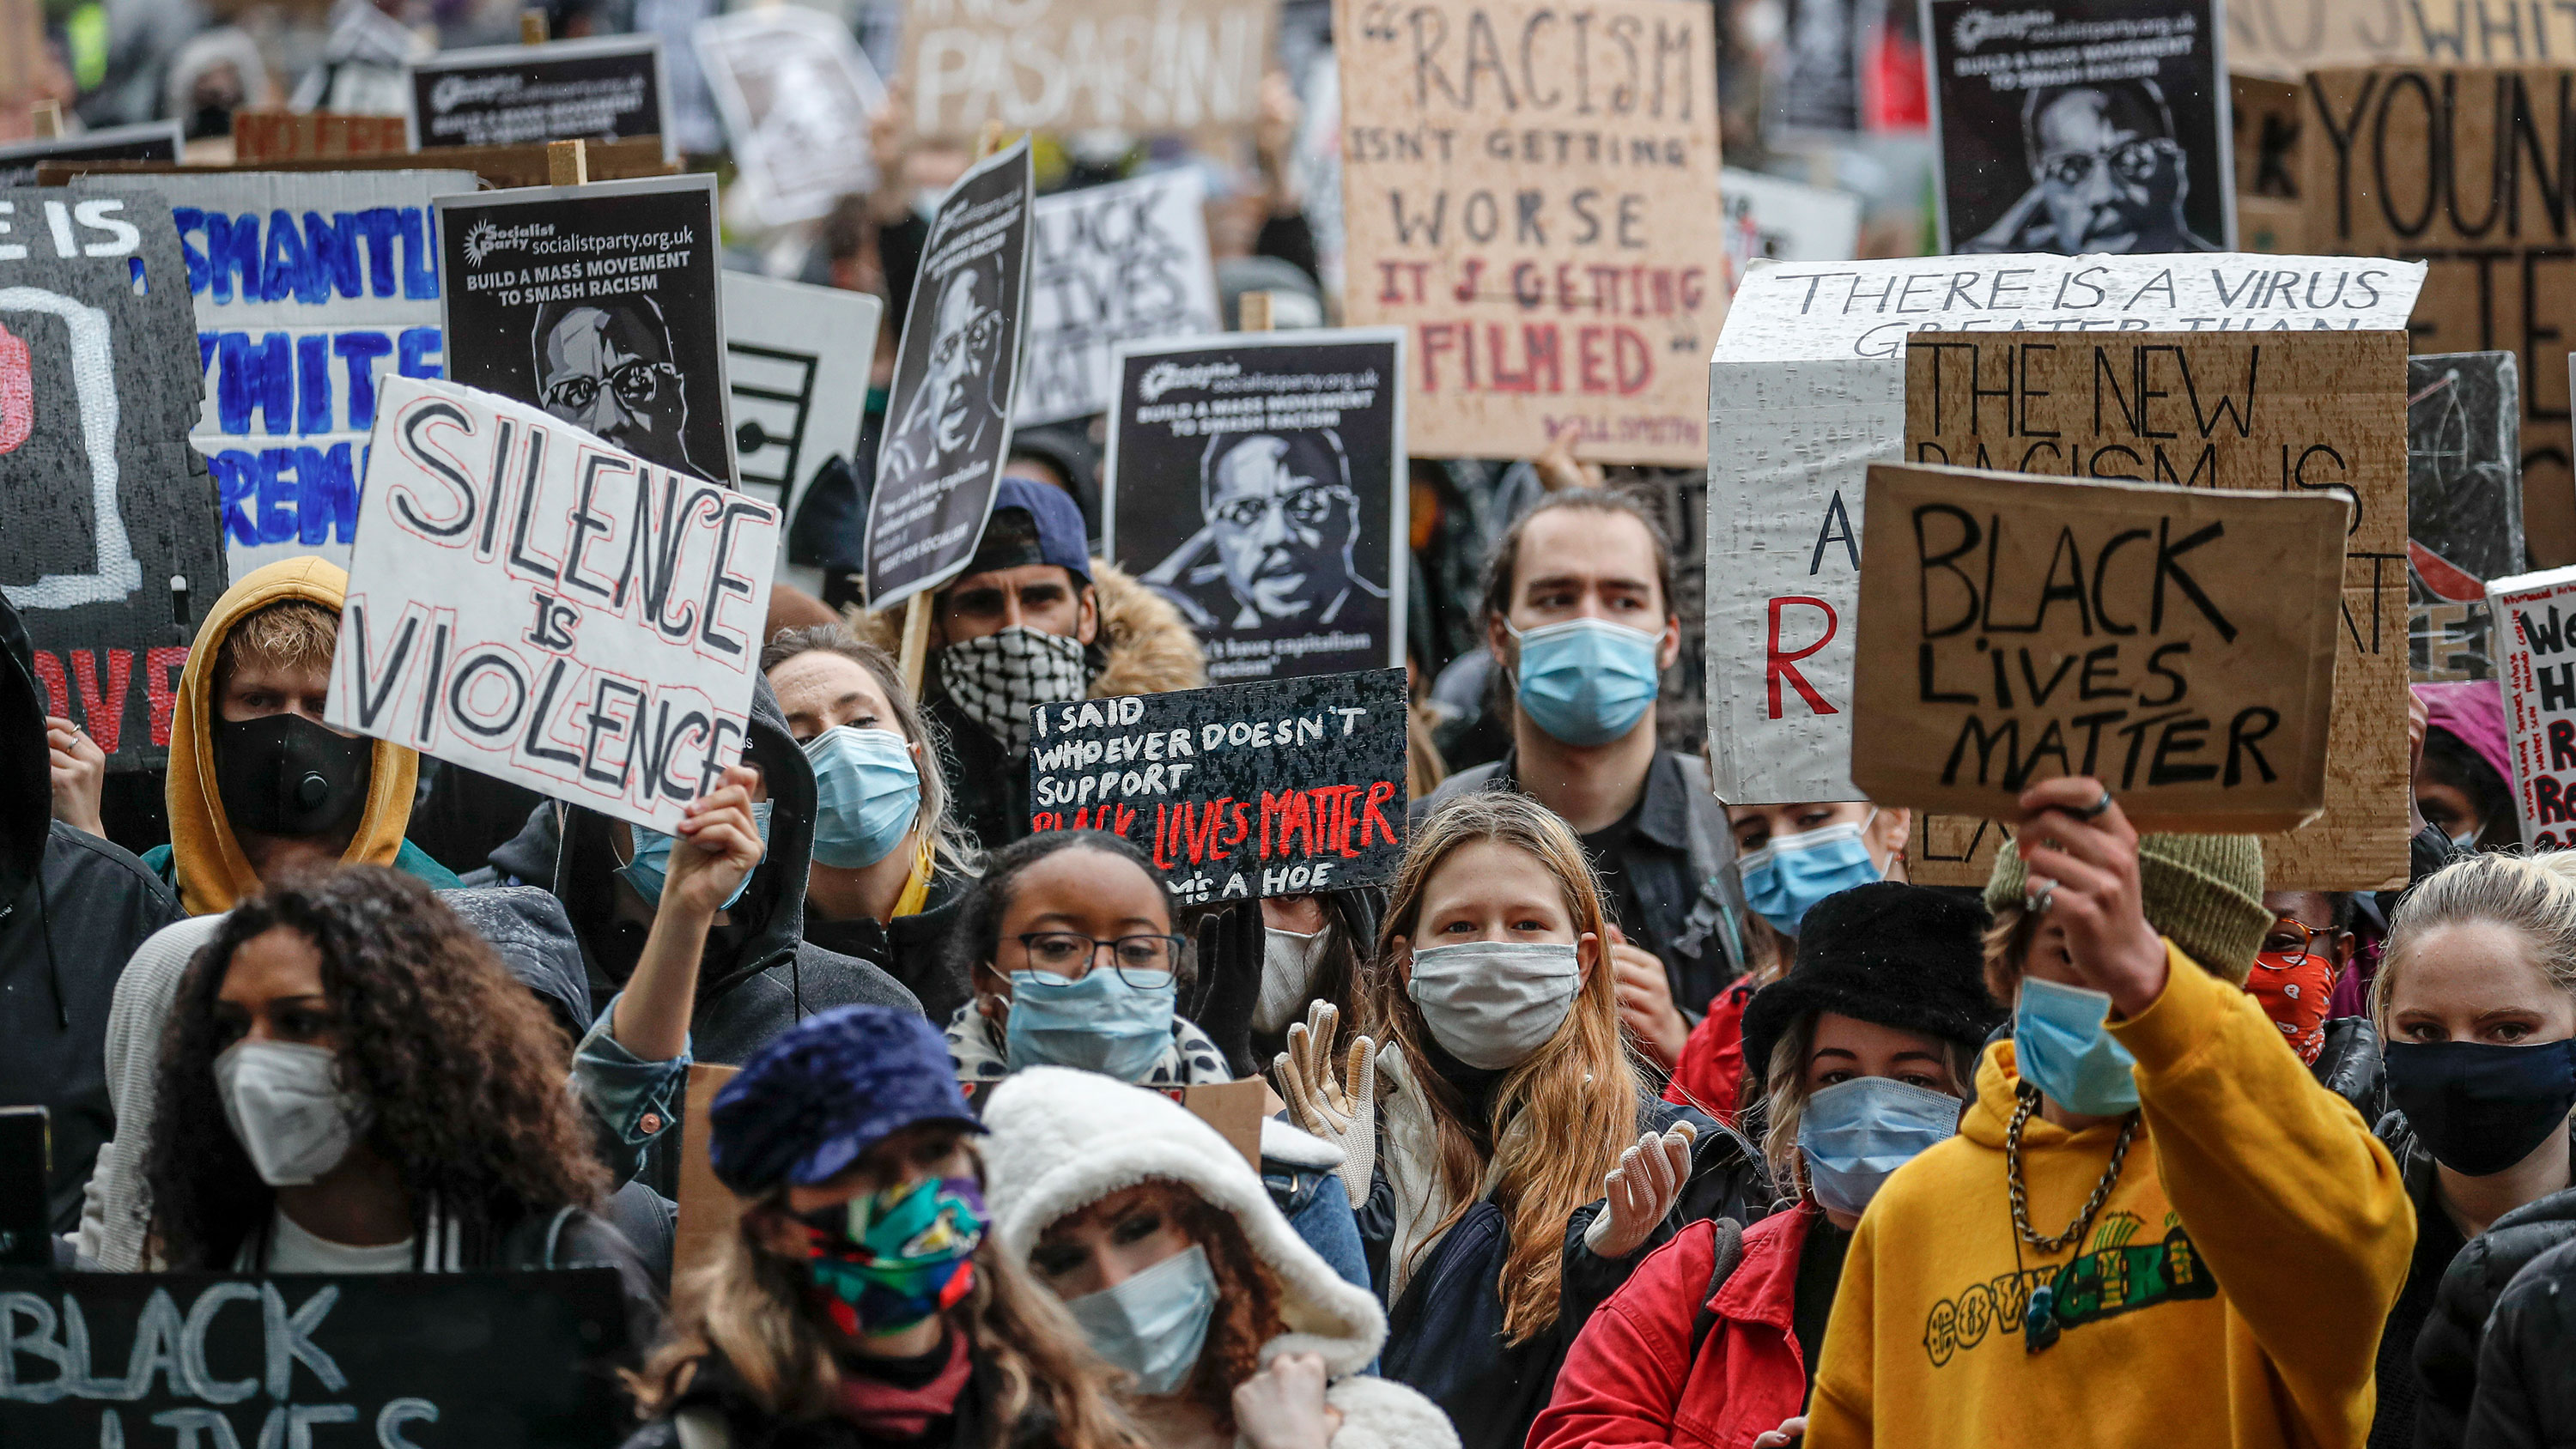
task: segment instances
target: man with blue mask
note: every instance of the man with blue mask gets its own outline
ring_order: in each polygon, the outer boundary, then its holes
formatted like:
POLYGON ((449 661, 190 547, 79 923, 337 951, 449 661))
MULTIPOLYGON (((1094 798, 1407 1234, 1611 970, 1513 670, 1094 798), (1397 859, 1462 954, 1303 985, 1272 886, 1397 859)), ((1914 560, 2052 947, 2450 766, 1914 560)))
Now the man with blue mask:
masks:
POLYGON ((1489 648, 1513 700, 1511 749, 1500 762, 1455 773, 1414 809, 1417 821, 1441 801, 1470 790, 1505 789, 1526 793, 1565 819, 1579 834, 1620 938, 1611 945, 1623 1023, 1648 1057, 1669 1069, 1708 1002, 1739 972, 1741 901, 1732 895, 1733 846, 1700 758, 1659 747, 1657 706, 1662 676, 1681 656, 1669 545, 1655 522, 1622 494, 1577 487, 1549 495, 1507 531, 1487 566, 1484 603, 1489 648))

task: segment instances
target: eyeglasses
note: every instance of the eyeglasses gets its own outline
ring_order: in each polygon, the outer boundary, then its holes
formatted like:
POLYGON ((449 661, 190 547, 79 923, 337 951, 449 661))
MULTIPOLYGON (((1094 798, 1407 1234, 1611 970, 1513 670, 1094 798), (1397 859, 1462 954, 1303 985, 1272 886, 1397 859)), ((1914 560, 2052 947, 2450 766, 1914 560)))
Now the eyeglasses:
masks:
POLYGON ((2171 140, 2160 138, 2135 138, 2107 151, 2070 151, 2053 153, 2042 158, 2040 174, 2059 185, 2069 187, 2081 185, 2091 177, 2097 165, 2107 162, 2118 179, 2135 185, 2150 181, 2166 156, 2180 156, 2180 147, 2171 140))
POLYGON ((1241 530, 1257 527, 1273 510, 1280 511, 1293 526, 1313 528, 1329 520, 1336 503, 1353 496, 1338 483, 1303 488, 1282 498, 1242 497, 1221 505, 1214 510, 1213 517, 1241 530))
POLYGON ((1050 979, 1041 983, 1050 987, 1069 986, 1087 974, 1087 966, 1105 948, 1111 953, 1112 968, 1125 984, 1138 989, 1157 989, 1171 984, 1182 941, 1177 935, 1142 934, 1104 940, 1073 932, 1043 932, 1018 935, 1029 963, 1050 979))
POLYGON ((945 368, 956 365, 960 348, 970 349, 979 355, 991 350, 1002 328, 1002 317, 998 311, 987 310, 967 324, 939 335, 935 338, 931 352, 931 364, 945 368))
POLYGON ((2259 949, 2260 955, 2278 958, 2281 968, 2300 966, 2312 951, 2316 951, 2318 938, 2331 937, 2331 932, 2318 930, 2290 917, 2275 918, 2259 949))
MULTIPOLYGON (((668 365, 644 359, 632 359, 611 370, 604 382, 630 412, 651 405, 657 398, 662 374, 671 371, 668 365)), ((602 387, 602 379, 577 374, 558 381, 547 388, 544 401, 550 410, 586 411, 593 405, 602 387)))

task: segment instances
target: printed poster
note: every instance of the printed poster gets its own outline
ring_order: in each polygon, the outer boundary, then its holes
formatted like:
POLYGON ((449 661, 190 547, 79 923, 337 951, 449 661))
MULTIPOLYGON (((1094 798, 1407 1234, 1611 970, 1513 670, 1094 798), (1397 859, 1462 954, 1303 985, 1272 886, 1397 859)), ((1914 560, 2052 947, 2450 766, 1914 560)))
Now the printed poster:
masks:
POLYGON ((607 36, 551 42, 537 46, 509 45, 451 50, 407 61, 410 83, 407 104, 408 140, 413 151, 455 146, 506 146, 575 139, 598 141, 656 136, 663 140, 665 160, 678 159, 661 39, 647 36, 607 36))
POLYGON ((841 196, 872 191, 876 185, 869 121, 885 102, 883 85, 846 25, 831 16, 796 4, 772 4, 699 21, 692 41, 739 167, 737 182, 750 190, 754 210, 765 225, 776 227, 822 217, 841 196))

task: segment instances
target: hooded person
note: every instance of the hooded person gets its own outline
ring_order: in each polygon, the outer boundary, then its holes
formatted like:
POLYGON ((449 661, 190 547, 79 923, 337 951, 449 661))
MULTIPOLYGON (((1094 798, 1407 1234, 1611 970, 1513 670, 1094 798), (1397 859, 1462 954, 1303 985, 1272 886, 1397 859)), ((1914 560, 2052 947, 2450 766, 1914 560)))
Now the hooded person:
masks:
MULTIPOLYGON (((987 850, 998 850, 1030 833, 1029 711, 1033 705, 1197 688, 1206 682, 1201 647, 1174 607, 1107 562, 1089 558, 1080 508, 1063 489, 1013 475, 1001 481, 977 551, 962 573, 937 593, 932 611, 931 666, 922 705, 948 746, 941 756, 954 815, 987 850)), ((866 638, 899 654, 900 615, 889 611, 867 618, 866 638)))
POLYGON ((1060 1296, 1098 1354, 1129 1374, 1130 1413, 1160 1443, 1222 1442, 1228 1434, 1265 1449, 1452 1449, 1459 1440, 1445 1414, 1414 1389, 1361 1373, 1385 1339, 1386 1316, 1368 1289, 1348 1282, 1291 1229, 1245 1157, 1210 1125, 1167 1097, 1092 1072, 1035 1066, 995 1087, 984 1114, 992 1232, 999 1249, 1060 1296))
POLYGON ((181 916, 175 896, 133 856, 104 839, 52 820, 45 700, 31 669, 32 648, 16 610, 0 598, 0 997, 10 1004, 0 1012, 0 1106, 47 1108, 51 1154, 44 1184, 51 1223, 59 1233, 78 1223, 83 1185, 115 1122, 103 1045, 117 979, 125 963, 149 936, 181 916))
POLYGON ((2458 851, 2510 849, 2520 844, 2520 817, 2513 798, 2514 773, 2501 686, 2493 679, 2411 685, 2427 716, 2422 751, 2414 772, 2414 797, 2426 822, 2441 831, 2458 851))
POLYGON ((166 795, 171 843, 146 852, 143 863, 176 889, 190 915, 218 914, 259 889, 266 877, 300 866, 334 863, 384 865, 414 876, 435 888, 457 888, 460 879, 405 838, 419 770, 418 754, 393 742, 342 733, 321 723, 348 577, 343 568, 309 555, 272 563, 243 576, 219 597, 199 630, 180 680, 173 711, 166 795))

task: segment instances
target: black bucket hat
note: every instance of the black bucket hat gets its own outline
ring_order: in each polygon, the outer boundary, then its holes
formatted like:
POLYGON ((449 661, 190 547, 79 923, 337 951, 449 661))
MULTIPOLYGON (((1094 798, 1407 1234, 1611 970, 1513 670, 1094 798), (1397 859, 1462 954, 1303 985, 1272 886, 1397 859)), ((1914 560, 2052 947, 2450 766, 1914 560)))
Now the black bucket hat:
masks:
POLYGON ((1767 1077, 1771 1055, 1782 1035, 1804 1014, 1827 1010, 1877 1025, 1938 1037, 1976 1051, 2005 1015, 1984 989, 1981 937, 1990 919, 1982 905, 1968 895, 1893 882, 1878 882, 1838 893, 1817 904, 1803 921, 1790 974, 1756 992, 1746 1008, 1742 1025, 1746 1064, 1757 1081, 1767 1077))

